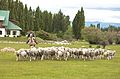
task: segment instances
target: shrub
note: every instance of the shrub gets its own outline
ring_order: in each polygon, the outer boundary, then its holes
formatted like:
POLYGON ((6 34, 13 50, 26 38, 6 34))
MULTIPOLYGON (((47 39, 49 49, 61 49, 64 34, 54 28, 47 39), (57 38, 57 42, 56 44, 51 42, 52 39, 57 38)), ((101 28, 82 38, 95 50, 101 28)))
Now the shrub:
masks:
POLYGON ((36 36, 41 38, 45 40, 56 40, 57 38, 58 37, 54 34, 51 34, 42 30, 41 31, 37 31, 36 34, 36 36))
POLYGON ((83 29, 82 32, 82 38, 89 42, 91 44, 98 44, 99 43, 101 30, 94 27, 87 27, 83 29))
POLYGON ((93 27, 87 27, 83 29, 82 32, 82 37, 91 44, 99 44, 101 42, 106 42, 106 41, 110 44, 114 43, 116 36, 116 32, 112 31, 106 31, 104 32, 97 28, 93 27))
POLYGON ((68 29, 64 34, 63 37, 64 40, 67 40, 72 41, 73 39, 72 27, 70 25, 68 29))

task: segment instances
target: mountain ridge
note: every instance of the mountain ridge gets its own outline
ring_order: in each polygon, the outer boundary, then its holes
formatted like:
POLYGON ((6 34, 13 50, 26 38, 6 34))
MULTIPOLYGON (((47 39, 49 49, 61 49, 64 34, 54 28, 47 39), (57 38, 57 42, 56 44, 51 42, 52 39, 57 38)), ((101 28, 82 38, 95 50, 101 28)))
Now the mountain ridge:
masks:
POLYGON ((90 26, 92 24, 96 26, 97 26, 98 23, 100 23, 100 27, 104 28, 109 27, 109 25, 115 26, 116 27, 120 27, 120 23, 115 23, 109 22, 105 22, 93 21, 86 21, 85 24, 85 26, 90 26))

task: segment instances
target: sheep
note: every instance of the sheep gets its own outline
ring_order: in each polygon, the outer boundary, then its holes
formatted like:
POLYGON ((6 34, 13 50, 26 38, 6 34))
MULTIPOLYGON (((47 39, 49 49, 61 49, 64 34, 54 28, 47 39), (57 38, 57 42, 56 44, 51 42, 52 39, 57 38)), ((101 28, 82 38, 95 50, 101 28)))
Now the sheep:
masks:
POLYGON ((39 52, 37 48, 33 46, 31 46, 29 53, 30 61, 32 61, 32 59, 36 60, 38 56, 39 52))
POLYGON ((30 49, 19 49, 19 50, 14 52, 16 52, 16 61, 18 61, 22 58, 27 58, 29 54, 26 52, 30 49))
POLYGON ((103 53, 104 58, 106 58, 108 60, 112 59, 114 56, 116 51, 108 50, 103 53))

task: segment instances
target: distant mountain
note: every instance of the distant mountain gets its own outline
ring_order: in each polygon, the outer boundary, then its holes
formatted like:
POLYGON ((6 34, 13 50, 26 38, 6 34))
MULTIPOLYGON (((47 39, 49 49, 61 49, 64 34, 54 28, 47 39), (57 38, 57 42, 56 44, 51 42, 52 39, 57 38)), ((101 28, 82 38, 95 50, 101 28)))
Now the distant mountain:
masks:
POLYGON ((90 26, 92 24, 97 26, 98 23, 100 23, 100 27, 104 28, 109 26, 110 25, 117 26, 115 27, 120 27, 120 23, 113 23, 101 22, 95 21, 93 22, 87 22, 86 21, 85 26, 90 26))

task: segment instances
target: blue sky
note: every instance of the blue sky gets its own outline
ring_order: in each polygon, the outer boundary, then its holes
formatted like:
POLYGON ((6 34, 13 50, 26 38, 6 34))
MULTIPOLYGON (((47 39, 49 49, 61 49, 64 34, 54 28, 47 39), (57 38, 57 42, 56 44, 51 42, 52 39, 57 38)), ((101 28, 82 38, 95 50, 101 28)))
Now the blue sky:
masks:
POLYGON ((76 14, 79 9, 80 11, 81 6, 85 7, 84 8, 86 19, 86 21, 93 21, 108 22, 120 23, 120 0, 19 0, 21 1, 25 4, 27 4, 29 8, 30 5, 34 10, 38 5, 42 11, 47 10, 47 11, 51 11, 53 13, 57 13, 61 8, 62 12, 66 15, 69 15, 70 17, 71 22, 75 16, 75 14, 76 14))

